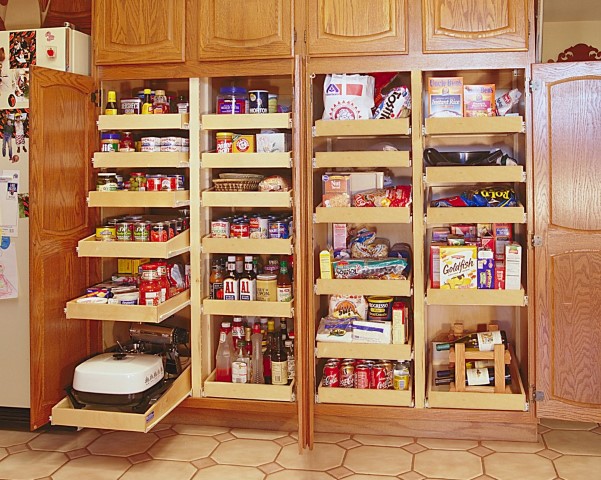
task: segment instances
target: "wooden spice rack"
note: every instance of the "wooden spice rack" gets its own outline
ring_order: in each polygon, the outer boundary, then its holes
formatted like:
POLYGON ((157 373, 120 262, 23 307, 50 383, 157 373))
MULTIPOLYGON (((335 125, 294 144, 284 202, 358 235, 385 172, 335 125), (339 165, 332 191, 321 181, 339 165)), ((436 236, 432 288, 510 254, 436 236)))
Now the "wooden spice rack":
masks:
POLYGON ((472 351, 466 352, 464 344, 458 343, 449 350, 449 362, 455 364, 455 382, 450 384, 450 391, 459 392, 506 393, 511 393, 511 391, 505 382, 505 365, 511 364, 511 356, 509 350, 506 350, 503 344, 494 345, 494 350, 490 352, 472 351), (495 386, 465 386, 465 380, 466 372, 465 365, 466 360, 494 360, 495 386))

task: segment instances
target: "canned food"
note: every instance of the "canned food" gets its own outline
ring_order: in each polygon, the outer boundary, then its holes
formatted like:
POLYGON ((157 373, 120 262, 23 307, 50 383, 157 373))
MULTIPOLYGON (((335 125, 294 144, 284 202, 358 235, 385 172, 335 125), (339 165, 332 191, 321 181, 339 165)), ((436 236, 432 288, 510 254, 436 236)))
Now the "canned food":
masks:
POLYGON ((393 297, 375 296, 371 296, 367 298, 368 308, 368 320, 373 320, 388 321, 392 320, 392 309, 393 297))
POLYGON ((173 178, 175 183, 175 187, 174 190, 184 190, 185 188, 184 180, 184 176, 180 174, 176 174, 178 175, 169 175, 169 178, 173 178))
POLYGON ((149 191, 160 191, 161 189, 162 179, 162 175, 158 175, 157 174, 153 175, 148 175, 146 178, 146 190, 149 191))
POLYGON ((323 371, 322 384, 325 387, 339 387, 339 377, 340 367, 337 363, 331 362, 327 362, 324 367, 323 371))
POLYGON ((287 222, 279 221, 273 221, 269 223, 269 238, 289 239, 289 225, 287 222))
POLYGON ((129 191, 146 191, 146 185, 147 181, 146 174, 142 172, 134 172, 130 174, 129 183, 129 191))
POLYGON ((223 220, 217 220, 211 222, 211 237, 216 238, 229 238, 230 234, 230 222, 223 220))
POLYGON ((175 178, 162 175, 161 180, 161 186, 160 190, 163 191, 175 191, 177 188, 177 181, 175 178))
POLYGON ((340 364, 339 383, 339 388, 354 388, 355 383, 354 378, 355 367, 353 363, 349 362, 344 362, 340 364))
POLYGON ((217 153, 232 153, 233 147, 233 132, 218 132, 216 135, 216 149, 217 153))
POLYGON ((117 241, 133 241, 134 239, 133 232, 134 234, 134 224, 131 222, 120 222, 116 224, 116 237, 117 241))
POLYGON ((362 363, 355 366, 355 388, 360 389, 370 389, 370 369, 367 365, 362 363))
POLYGON ((174 220, 163 221, 167 229, 168 233, 168 238, 171 239, 175 237, 176 233, 176 224, 174 220))
POLYGON ((175 225, 175 235, 178 235, 183 232, 183 223, 181 218, 177 218, 170 220, 170 222, 175 225))
POLYGON ((234 223, 230 226, 230 238, 250 238, 250 227, 248 222, 240 222, 234 223))
POLYGON ((271 92, 268 96, 268 113, 277 113, 278 101, 278 95, 276 94, 271 94, 271 92))
POLYGON ((160 152, 160 148, 161 138, 159 137, 144 137, 140 140, 141 144, 140 151, 145 152, 160 152))
POLYGON ((112 226, 103 226, 96 228, 96 233, 95 237, 97 241, 116 241, 116 227, 112 226))
POLYGON ((168 239, 168 225, 163 222, 155 222, 151 224, 150 241, 153 242, 166 242, 168 239))
POLYGON ((264 90, 252 90, 248 92, 249 96, 249 113, 254 114, 264 114, 268 113, 268 108, 269 96, 268 91, 264 90))
POLYGON ((142 222, 137 222, 134 226, 134 241, 145 242, 150 241, 151 222, 144 221, 142 222))

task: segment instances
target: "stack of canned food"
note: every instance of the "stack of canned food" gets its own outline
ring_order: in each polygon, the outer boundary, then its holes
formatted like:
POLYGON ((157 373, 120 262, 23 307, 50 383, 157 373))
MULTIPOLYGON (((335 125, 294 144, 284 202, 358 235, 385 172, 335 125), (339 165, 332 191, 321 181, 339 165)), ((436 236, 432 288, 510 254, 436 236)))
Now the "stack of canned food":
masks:
POLYGON ((216 238, 241 238, 264 239, 287 239, 292 237, 293 231, 293 226, 292 215, 288 214, 256 213, 249 214, 241 214, 224 217, 211 221, 211 237, 216 238))
POLYGON ((108 152, 189 152, 189 139, 184 137, 171 136, 163 137, 135 137, 132 132, 127 131, 125 132, 103 132, 101 135, 101 152, 108 152))
POLYGON ((322 386, 329 387, 367 389, 383 389, 408 390, 410 386, 410 363, 406 361, 343 359, 328 359, 323 369, 322 386))
POLYGON ((103 172, 98 174, 96 185, 96 191, 106 192, 122 190, 137 191, 166 191, 185 190, 185 177, 180 174, 148 174, 144 172, 133 172, 125 176, 114 172, 103 172))
POLYGON ((103 226, 96 228, 96 240, 101 241, 124 241, 147 242, 166 242, 189 228, 189 210, 181 210, 179 216, 164 220, 156 220, 156 218, 147 217, 140 215, 134 215, 112 218, 107 220, 103 226))

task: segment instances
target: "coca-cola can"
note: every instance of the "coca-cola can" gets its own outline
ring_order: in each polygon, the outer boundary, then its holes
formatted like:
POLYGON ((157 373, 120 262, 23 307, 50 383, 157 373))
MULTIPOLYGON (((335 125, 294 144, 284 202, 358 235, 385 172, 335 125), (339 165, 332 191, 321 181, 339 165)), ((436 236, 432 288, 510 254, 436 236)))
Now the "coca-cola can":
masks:
POLYGON ((354 388, 354 375, 355 367, 353 363, 345 362, 340 364, 339 383, 339 388, 354 388))
POLYGON ((355 388, 360 389, 370 389, 370 368, 365 364, 358 364, 355 368, 355 388))
POLYGON ((372 389, 388 389, 388 380, 387 375, 386 366, 381 364, 377 364, 372 368, 372 372, 370 385, 372 389))
POLYGON ((322 387, 339 387, 340 364, 332 362, 327 362, 324 367, 322 381, 322 387))
POLYGON ((382 360, 384 361, 378 362, 378 365, 381 365, 385 367, 386 371, 386 388, 388 389, 392 389, 393 381, 393 363, 387 360, 382 360))

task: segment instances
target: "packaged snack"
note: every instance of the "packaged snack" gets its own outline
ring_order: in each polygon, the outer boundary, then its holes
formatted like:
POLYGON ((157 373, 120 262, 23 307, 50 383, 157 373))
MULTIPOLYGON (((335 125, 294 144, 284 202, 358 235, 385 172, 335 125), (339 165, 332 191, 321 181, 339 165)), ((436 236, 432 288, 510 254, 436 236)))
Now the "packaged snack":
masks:
POLYGON ((464 85, 464 117, 477 117, 484 116, 488 117, 496 115, 495 96, 495 84, 486 84, 482 85, 464 85))
POLYGON ((374 118, 379 119, 401 118, 410 116, 411 110, 411 96, 408 88, 404 86, 394 87, 384 98, 380 105, 376 109, 374 116, 374 118))
POLYGON ((316 341, 322 342, 348 343, 352 342, 352 318, 345 318, 323 317, 320 321, 316 336, 316 341))
POLYGON ((513 89, 496 99, 497 115, 502 116, 507 115, 511 111, 512 107, 518 104, 519 100, 522 95, 518 89, 513 89))
POLYGON ((478 249, 477 276, 477 289, 494 289, 494 281, 495 277, 494 266, 494 252, 490 250, 478 249))
POLYGON ((352 323, 352 341, 359 343, 390 344, 392 339, 391 336, 391 322, 387 321, 366 321, 354 320, 352 323))
POLYGON ((405 259, 399 258, 388 258, 386 259, 357 259, 339 260, 333 262, 334 278, 341 279, 351 279, 356 278, 371 279, 385 279, 389 280, 400 279, 406 279, 406 273, 407 263, 405 259))
POLYGON ((377 189, 359 193, 354 195, 352 204, 356 207, 403 207, 408 206, 411 202, 411 186, 405 185, 392 187, 382 189, 377 189))
POLYGON ((428 79, 428 93, 429 117, 463 117, 463 77, 433 77, 428 79))
POLYGON ((363 319, 367 318, 367 303, 365 298, 360 295, 337 295, 330 295, 329 306, 329 316, 336 318, 341 318, 358 317, 359 319, 363 319))
POLYGON ((324 107, 323 120, 343 120, 370 119, 372 116, 372 108, 374 105, 374 77, 367 75, 357 75, 334 74, 326 76, 324 83, 324 107))
POLYGON ((407 243, 401 242, 403 243, 395 243, 389 251, 388 256, 392 258, 402 258, 406 260, 407 264, 405 272, 406 277, 410 273, 412 262, 412 251, 411 246, 407 243))
POLYGON ((323 187, 322 203, 324 207, 346 207, 350 206, 350 175, 324 174, 322 177, 322 189, 323 187))
POLYGON ((351 258, 384 258, 388 256, 389 252, 389 240, 382 238, 377 238, 371 243, 353 242, 351 245, 351 258))
POLYGON ((265 178, 259 183, 258 190, 263 192, 267 192, 288 191, 289 189, 288 182, 282 177, 278 175, 274 175, 265 178))
POLYGON ((489 186, 466 191, 454 196, 437 199, 431 202, 431 206, 436 207, 512 207, 517 205, 515 192, 511 186, 489 186))
POLYGON ((440 289, 473 289, 477 288, 476 277, 477 279, 477 248, 474 246, 440 246, 440 289))

